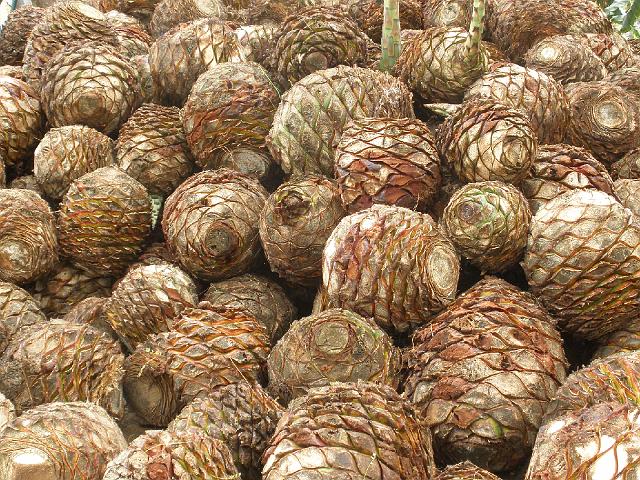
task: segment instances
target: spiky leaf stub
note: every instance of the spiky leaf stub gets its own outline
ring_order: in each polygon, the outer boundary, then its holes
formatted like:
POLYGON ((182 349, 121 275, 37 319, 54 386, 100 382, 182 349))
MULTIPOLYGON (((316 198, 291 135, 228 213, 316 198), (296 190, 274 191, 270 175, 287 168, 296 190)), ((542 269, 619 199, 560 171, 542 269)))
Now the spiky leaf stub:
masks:
POLYGON ((520 110, 526 114, 540 143, 545 144, 561 143, 565 136, 571 112, 566 94, 562 85, 552 78, 543 73, 514 64, 503 64, 499 63, 492 66, 489 72, 480 78, 465 94, 465 99, 478 98, 491 98, 512 108, 520 110))
POLYGON ((385 204, 425 211, 435 199, 441 184, 440 162, 433 137, 427 126, 419 120, 407 119, 379 119, 365 118, 351 122, 345 130, 337 147, 335 169, 343 204, 352 213, 377 204, 385 204))
POLYGON ((36 193, 30 190, 14 189, 0 189, 0 280, 20 284, 29 283, 49 273, 58 261, 58 241, 54 216, 48 204, 36 193))
POLYGON ((14 65, 21 66, 27 41, 30 35, 31 31, 42 18, 44 14, 44 9, 28 5, 24 5, 9 14, 0 33, 0 65, 14 65))
POLYGON ((636 225, 633 215, 611 196, 597 190, 575 190, 565 193, 550 201, 533 216, 523 267, 531 290, 558 319, 560 328, 577 336, 588 339, 598 339, 636 319, 640 296, 640 226, 636 225))
POLYGON ((297 83, 284 94, 274 117, 273 125, 267 138, 267 144, 274 158, 287 174, 315 173, 333 177, 335 151, 341 135, 350 120, 367 117, 413 118, 412 96, 405 85, 397 79, 385 73, 357 67, 339 66, 331 69, 319 71, 307 76, 297 83))
POLYGON ((439 475, 435 477, 435 480, 499 480, 499 478, 487 471, 476 466, 470 462, 466 461, 458 464, 447 466, 439 475))
POLYGON ((547 404, 565 378, 567 365, 560 335, 556 329, 554 320, 536 302, 532 296, 497 278, 489 277, 466 292, 414 336, 414 346, 409 354, 409 376, 404 391, 417 407, 433 432, 436 457, 445 464, 467 460, 495 472, 510 470, 518 465, 533 445, 547 404))
POLYGON ((47 318, 41 310, 39 305, 29 293, 21 288, 11 283, 0 282, 0 330, 2 333, 0 341, 0 354, 2 353, 15 334, 23 328, 36 324, 46 322, 47 318))
POLYGON ((238 63, 224 63, 212 66, 200 76, 193 86, 182 112, 183 126, 187 142, 201 168, 218 168, 218 158, 224 150, 240 146, 265 147, 265 138, 271 126, 275 112, 280 100, 279 92, 263 67, 253 62, 242 62, 238 63))
POLYGON ((35 407, 9 423, 0 435, 0 477, 13 480, 31 478, 41 480, 77 479, 88 480, 102 480, 107 464, 128 445, 118 426, 105 410, 94 404, 87 402, 56 402, 35 407))
POLYGON ((531 209, 534 214, 548 202, 559 195, 568 191, 576 189, 598 189, 610 195, 614 195, 614 184, 605 166, 601 163, 586 149, 565 144, 540 146, 529 176, 521 182, 520 187, 529 201, 531 209))
POLYGON ((162 227, 169 250, 186 270, 199 278, 210 281, 228 278, 245 272, 254 264, 260 253, 260 244, 258 228, 259 216, 268 194, 255 178, 226 169, 204 171, 194 175, 181 184, 166 201, 162 221, 162 227))
POLYGON ((334 383, 329 386, 312 389, 307 395, 293 401, 279 423, 277 429, 263 458, 263 480, 302 480, 319 474, 330 478, 351 479, 410 478, 416 480, 428 480, 436 476, 430 434, 424 427, 407 401, 388 386, 360 382, 355 383, 334 383))
POLYGON ((617 179, 640 179, 640 147, 630 151, 621 159, 611 165, 611 172, 613 177, 617 179))
POLYGON ((475 182, 496 180, 517 183, 526 177, 537 153, 538 143, 535 131, 526 114, 507 104, 490 98, 478 98, 465 101, 459 110, 449 117, 438 127, 437 142, 438 149, 447 160, 459 178, 467 182, 475 182))
POLYGON ((268 359, 269 381, 269 391, 282 401, 286 403, 305 394, 312 388, 328 385, 332 382, 355 382, 359 380, 389 385, 397 388, 401 363, 400 352, 393 344, 391 338, 372 321, 347 310, 331 309, 296 321, 273 349, 268 359))
POLYGON ((442 225, 445 233, 462 256, 468 259, 483 271, 496 272, 503 271, 516 264, 521 258, 527 243, 531 213, 527 200, 520 191, 511 185, 500 182, 480 182, 466 185, 455 193, 445 209, 442 220, 442 225))
POLYGON ((280 186, 267 200, 260 216, 260 236, 263 248, 271 269, 282 278, 296 285, 311 286, 317 285, 322 275, 322 253, 324 246, 332 231, 346 213, 341 203, 338 188, 335 182, 319 175, 307 175, 298 177, 280 186))
POLYGON ((640 458, 638 454, 640 429, 640 409, 615 402, 599 404, 576 412, 571 412, 543 426, 539 432, 530 465, 525 478, 530 480, 582 478, 605 479, 632 478, 636 475, 640 458))
POLYGON ((622 205, 632 211, 632 212, 636 218, 640 219, 640 180, 630 179, 619 179, 614 182, 615 195, 619 200, 622 205))
POLYGON ((213 389, 207 396, 195 400, 185 407, 169 425, 166 431, 179 432, 193 429, 228 446, 237 468, 241 473, 243 479, 260 479, 261 465, 261 457, 268 444, 283 413, 282 407, 265 392, 259 385, 246 382, 239 382, 213 389))
POLYGON ((460 266, 458 257, 452 244, 442 233, 430 216, 399 207, 377 205, 346 217, 340 222, 327 241, 323 255, 323 283, 326 289, 329 305, 354 311, 365 317, 372 317, 378 325, 389 332, 402 333, 412 330, 426 322, 431 315, 438 312, 454 300, 457 288, 460 266))

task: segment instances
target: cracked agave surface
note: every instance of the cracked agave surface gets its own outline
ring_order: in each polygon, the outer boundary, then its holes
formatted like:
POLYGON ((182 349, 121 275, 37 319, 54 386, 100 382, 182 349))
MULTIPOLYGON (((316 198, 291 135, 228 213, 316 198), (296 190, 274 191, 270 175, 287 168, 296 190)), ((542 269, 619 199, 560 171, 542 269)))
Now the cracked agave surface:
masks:
POLYGON ((468 460, 483 468, 496 472, 508 471, 519 465, 533 446, 548 403, 565 379, 567 365, 560 335, 555 326, 555 322, 533 297, 500 279, 489 277, 476 284, 414 335, 413 346, 408 355, 409 374, 404 393, 413 402, 433 434, 436 459, 444 464, 468 460))

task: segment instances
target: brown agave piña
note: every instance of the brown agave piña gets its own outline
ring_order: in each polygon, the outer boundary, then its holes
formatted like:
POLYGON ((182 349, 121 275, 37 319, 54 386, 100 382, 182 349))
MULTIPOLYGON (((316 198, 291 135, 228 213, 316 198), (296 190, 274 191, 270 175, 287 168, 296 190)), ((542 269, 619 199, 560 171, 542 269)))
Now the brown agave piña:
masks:
POLYGON ((0 32, 0 65, 14 65, 21 66, 24 54, 25 47, 30 35, 31 31, 42 18, 44 14, 44 9, 28 5, 23 5, 9 14, 0 32))
POLYGON ((14 335, 23 328, 36 324, 40 324, 47 321, 47 318, 34 298, 26 291, 12 283, 0 282, 0 330, 2 338, 0 340, 0 355, 11 341, 14 335))

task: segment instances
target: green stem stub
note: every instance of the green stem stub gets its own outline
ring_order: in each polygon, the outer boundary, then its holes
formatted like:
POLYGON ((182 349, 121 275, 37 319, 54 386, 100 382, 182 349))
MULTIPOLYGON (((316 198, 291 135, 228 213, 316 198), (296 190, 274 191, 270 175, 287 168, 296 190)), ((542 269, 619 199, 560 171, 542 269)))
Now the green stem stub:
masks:
POLYGON ((382 55, 380 63, 380 70, 388 72, 392 70, 400 55, 401 50, 399 6, 399 0, 384 0, 384 16, 382 38, 382 55))

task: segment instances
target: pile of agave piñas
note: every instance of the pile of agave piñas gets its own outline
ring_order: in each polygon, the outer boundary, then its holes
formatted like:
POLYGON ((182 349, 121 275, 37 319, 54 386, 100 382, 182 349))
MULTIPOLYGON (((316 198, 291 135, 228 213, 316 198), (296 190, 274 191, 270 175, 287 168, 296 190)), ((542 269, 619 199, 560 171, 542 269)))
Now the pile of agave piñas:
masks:
POLYGON ((0 33, 0 480, 640 480, 640 60, 637 45, 617 33, 597 3, 589 0, 397 0, 401 45, 396 64, 386 72, 390 10, 378 0, 37 0, 12 12, 0 33))

